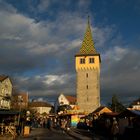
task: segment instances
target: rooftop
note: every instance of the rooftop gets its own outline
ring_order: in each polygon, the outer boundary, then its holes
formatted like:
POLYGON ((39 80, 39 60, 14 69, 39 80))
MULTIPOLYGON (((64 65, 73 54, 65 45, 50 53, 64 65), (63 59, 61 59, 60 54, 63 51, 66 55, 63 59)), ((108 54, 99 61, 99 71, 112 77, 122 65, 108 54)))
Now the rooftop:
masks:
POLYGON ((46 102, 36 101, 32 102, 30 102, 29 105, 29 107, 52 107, 52 105, 46 102))

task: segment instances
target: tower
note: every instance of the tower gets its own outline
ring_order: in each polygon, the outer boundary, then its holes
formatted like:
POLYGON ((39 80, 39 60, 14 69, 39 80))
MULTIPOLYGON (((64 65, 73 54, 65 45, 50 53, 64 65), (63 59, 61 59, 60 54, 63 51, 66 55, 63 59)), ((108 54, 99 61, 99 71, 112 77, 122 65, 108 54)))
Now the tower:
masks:
POLYGON ((97 52, 94 46, 94 42, 92 38, 92 34, 91 32, 89 19, 88 17, 88 22, 84 38, 80 50, 75 56, 75 60, 76 76, 76 80, 77 88, 76 86, 77 102, 79 107, 82 112, 87 112, 89 113, 93 111, 99 107, 100 105, 100 62, 101 64, 100 54, 98 53, 97 52))

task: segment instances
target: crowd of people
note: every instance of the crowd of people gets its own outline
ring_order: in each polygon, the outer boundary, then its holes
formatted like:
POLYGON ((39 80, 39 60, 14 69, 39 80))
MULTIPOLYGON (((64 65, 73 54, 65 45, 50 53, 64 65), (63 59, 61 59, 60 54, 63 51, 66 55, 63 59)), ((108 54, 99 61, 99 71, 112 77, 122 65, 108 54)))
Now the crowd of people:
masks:
POLYGON ((41 117, 36 117, 29 121, 31 122, 29 123, 31 128, 48 128, 50 130, 53 128, 62 130, 62 132, 66 131, 70 129, 71 121, 69 117, 65 117, 67 118, 63 117, 64 118, 54 116, 45 116, 41 117))
POLYGON ((114 140, 135 139, 140 139, 140 134, 139 136, 140 130, 140 117, 127 117, 109 116, 102 116, 104 115, 98 116, 96 115, 90 118, 82 118, 77 125, 77 128, 82 129, 86 129, 93 132, 94 133, 101 135, 105 137, 109 140, 114 140))
MULTIPOLYGON (((112 116, 113 117, 107 116, 100 116, 94 115, 91 117, 82 117, 77 124, 77 128, 80 129, 85 129, 94 133, 96 133, 100 135, 104 135, 106 137, 110 140, 117 140, 128 139, 139 135, 140 131, 140 117, 124 117, 112 116)), ((22 134, 24 130, 24 126, 28 126, 31 128, 29 129, 36 128, 46 128, 50 130, 52 130, 52 128, 61 130, 63 132, 68 131, 71 127, 71 116, 51 116, 47 115, 43 116, 39 115, 41 116, 32 117, 32 118, 27 117, 26 119, 21 117, 18 124, 18 116, 15 116, 15 119, 11 118, 9 118, 6 120, 2 122, 8 125, 8 122, 15 121, 17 133, 18 135, 22 134)))
MULTIPOLYGON (((124 117, 120 118, 116 116, 112 117, 101 116, 93 115, 92 117, 88 118, 85 117, 81 118, 77 124, 77 128, 80 129, 85 129, 94 133, 96 133, 104 136, 110 140, 118 140, 127 139, 131 137, 137 136, 140 133, 135 133, 134 130, 139 130, 140 132, 140 119, 136 117, 135 118, 131 117, 131 118, 124 117)), ((52 128, 61 130, 63 132, 68 131, 71 127, 71 117, 69 116, 50 116, 46 115, 46 116, 39 117, 35 117, 28 121, 26 119, 26 123, 23 124, 25 125, 29 125, 31 129, 40 127, 42 128, 46 128, 50 130, 52 129, 52 128)))

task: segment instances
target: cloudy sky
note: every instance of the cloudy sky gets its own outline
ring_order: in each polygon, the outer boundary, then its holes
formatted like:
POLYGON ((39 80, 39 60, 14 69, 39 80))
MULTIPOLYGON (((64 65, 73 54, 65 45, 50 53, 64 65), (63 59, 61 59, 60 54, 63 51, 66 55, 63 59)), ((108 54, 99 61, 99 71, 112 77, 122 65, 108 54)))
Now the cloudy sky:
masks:
POLYGON ((20 90, 28 91, 31 98, 42 98, 50 100, 54 100, 61 93, 69 95, 76 95, 76 75, 74 63, 75 60, 74 55, 79 51, 84 35, 87 24, 87 18, 89 14, 92 28, 93 38, 95 42, 95 48, 101 55, 102 62, 101 65, 101 102, 106 103, 110 102, 110 98, 115 94, 124 102, 136 99, 140 96, 140 45, 140 1, 138 0, 94 0, 19 0, 0 0, 0 74, 3 74, 11 76, 15 87, 20 90))

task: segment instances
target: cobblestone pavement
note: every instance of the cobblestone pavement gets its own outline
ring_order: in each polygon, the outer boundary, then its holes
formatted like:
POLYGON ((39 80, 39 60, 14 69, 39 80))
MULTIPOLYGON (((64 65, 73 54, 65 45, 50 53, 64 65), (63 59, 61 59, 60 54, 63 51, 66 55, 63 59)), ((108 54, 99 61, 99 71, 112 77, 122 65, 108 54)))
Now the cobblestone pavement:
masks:
POLYGON ((18 137, 18 139, 16 140, 75 140, 74 138, 70 136, 66 133, 62 131, 53 129, 51 130, 50 130, 43 128, 36 128, 32 130, 29 136, 23 137, 24 136, 18 137))
POLYGON ((70 133, 71 136, 71 134, 75 137, 80 139, 78 140, 108 140, 108 138, 102 136, 94 133, 88 130, 80 129, 71 129, 71 131, 67 133, 70 133))
MULTIPOLYGON (((85 130, 71 129, 69 131, 65 132, 61 131, 63 130, 58 129, 54 129, 50 130, 43 128, 36 128, 32 129, 30 134, 29 135, 25 137, 26 136, 19 136, 15 139, 18 140, 106 140, 106 139, 100 136, 94 134, 89 131, 85 130)), ((14 139, 10 136, 3 136, 5 137, 0 137, 0 140, 12 140, 14 139)))

